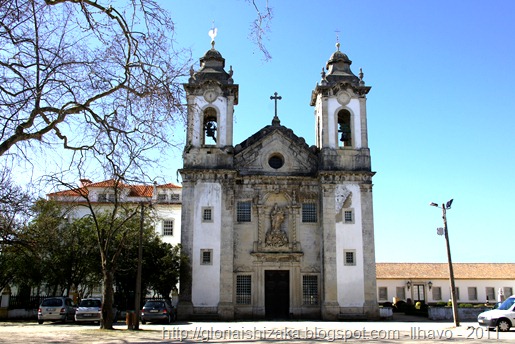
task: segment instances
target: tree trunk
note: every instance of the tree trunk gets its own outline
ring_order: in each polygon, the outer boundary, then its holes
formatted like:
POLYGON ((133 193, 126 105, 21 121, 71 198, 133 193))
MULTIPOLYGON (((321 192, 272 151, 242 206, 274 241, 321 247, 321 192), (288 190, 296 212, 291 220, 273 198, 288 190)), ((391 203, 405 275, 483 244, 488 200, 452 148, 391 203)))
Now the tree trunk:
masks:
POLYGON ((100 323, 100 328, 105 329, 113 329, 113 319, 114 321, 113 312, 114 288, 113 290, 114 273, 111 269, 104 266, 103 269, 103 292, 102 315, 102 320, 100 323))

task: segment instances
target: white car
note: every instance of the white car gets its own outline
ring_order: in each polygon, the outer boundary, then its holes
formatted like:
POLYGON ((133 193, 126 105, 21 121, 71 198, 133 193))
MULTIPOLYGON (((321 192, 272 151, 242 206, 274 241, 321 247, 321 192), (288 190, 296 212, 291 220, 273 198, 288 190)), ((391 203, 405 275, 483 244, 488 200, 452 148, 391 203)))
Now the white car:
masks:
POLYGON ((497 327, 502 332, 509 331, 510 328, 515 325, 515 294, 504 301, 498 308, 478 314, 478 321, 479 325, 484 326, 489 328, 493 328, 497 327))
MULTIPOLYGON (((102 318, 102 303, 101 299, 97 298, 88 298, 81 300, 75 314, 75 322, 100 322, 102 318)), ((117 309, 113 306, 113 317, 115 323, 117 319, 117 309)))

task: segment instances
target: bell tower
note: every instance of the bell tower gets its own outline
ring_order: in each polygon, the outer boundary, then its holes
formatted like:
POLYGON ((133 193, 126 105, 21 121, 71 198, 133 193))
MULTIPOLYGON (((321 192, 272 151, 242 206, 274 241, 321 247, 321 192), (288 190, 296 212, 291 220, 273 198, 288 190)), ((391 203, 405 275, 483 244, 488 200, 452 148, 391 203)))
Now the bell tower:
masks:
POLYGON ((358 77, 349 69, 352 62, 345 53, 340 51, 340 43, 336 43, 337 51, 332 54, 321 74, 322 78, 313 91, 310 105, 315 107, 316 145, 322 152, 321 162, 324 169, 370 170, 370 157, 368 147, 366 96, 371 87, 365 85, 361 69, 358 77))
POLYGON ((322 303, 322 318, 329 320, 351 318, 359 313, 369 318, 377 318, 379 314, 377 305, 372 186, 372 177, 370 153, 368 145, 366 96, 371 88, 364 83, 362 70, 357 77, 350 69, 351 61, 346 54, 340 51, 340 44, 336 43, 336 50, 327 62, 320 81, 312 92, 311 105, 315 107, 316 146, 319 150, 319 167, 318 176, 322 192, 320 203, 324 212, 320 222, 324 251, 322 266, 322 273, 324 284, 321 295, 322 303))
POLYGON ((190 70, 190 78, 184 86, 186 93, 188 110, 187 119, 187 131, 186 144, 183 155, 184 168, 230 168, 232 164, 233 140, 233 117, 234 107, 238 102, 238 86, 233 83, 233 72, 232 65, 227 73, 225 69, 225 60, 220 53, 214 47, 215 43, 213 39, 211 49, 206 52, 204 56, 200 58, 200 70, 194 71, 193 66, 190 70))
MULTIPOLYGON (((182 178, 181 250, 189 259, 189 265, 181 271, 181 278, 178 314, 181 319, 187 319, 195 314, 229 320, 234 319, 233 294, 233 230, 234 176, 233 119, 234 106, 238 103, 238 85, 233 84, 232 69, 225 70, 225 60, 215 48, 212 39, 211 47, 200 60, 200 67, 198 71, 190 70, 190 79, 184 85, 188 105, 186 143, 183 153, 183 167, 180 171, 182 178)), ((214 28, 210 33, 213 39, 216 33, 214 28)))

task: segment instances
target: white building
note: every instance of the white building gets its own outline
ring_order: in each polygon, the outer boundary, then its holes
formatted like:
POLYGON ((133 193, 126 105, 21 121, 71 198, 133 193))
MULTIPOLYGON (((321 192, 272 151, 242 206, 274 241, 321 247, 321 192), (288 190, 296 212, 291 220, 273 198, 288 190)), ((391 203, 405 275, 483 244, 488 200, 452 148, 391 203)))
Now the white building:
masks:
MULTIPOLYGON (((377 277, 377 294, 379 303, 392 302, 394 297, 406 301, 409 297, 413 302, 423 301, 427 304, 432 304, 440 302, 447 302, 451 299, 448 263, 376 263, 377 277)), ((453 263, 453 268, 457 293, 457 302, 462 303, 483 304, 487 302, 492 303, 498 301, 500 292, 506 297, 513 295, 515 288, 515 264, 511 263, 453 263)))
POLYGON ((120 192, 118 201, 126 205, 132 205, 137 206, 143 202, 147 206, 152 205, 153 214, 156 220, 155 225, 156 233, 161 235, 161 239, 165 242, 175 245, 180 243, 181 213, 181 204, 182 200, 181 191, 181 186, 170 183, 159 185, 130 185, 126 184, 116 185, 113 180, 109 180, 98 182, 92 182, 86 179, 82 179, 80 187, 74 190, 66 190, 48 194, 47 197, 69 207, 68 214, 71 218, 81 218, 90 214, 90 210, 83 195, 87 195, 93 208, 98 211, 111 209, 115 198, 115 189, 120 192))

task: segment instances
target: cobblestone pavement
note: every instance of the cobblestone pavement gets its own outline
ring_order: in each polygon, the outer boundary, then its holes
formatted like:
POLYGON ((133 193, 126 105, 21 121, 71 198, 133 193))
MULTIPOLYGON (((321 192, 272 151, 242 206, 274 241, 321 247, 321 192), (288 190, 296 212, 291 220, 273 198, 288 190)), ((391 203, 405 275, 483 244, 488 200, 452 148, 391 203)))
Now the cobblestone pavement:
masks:
POLYGON ((223 343, 250 343, 254 344, 275 342, 280 343, 313 343, 334 342, 421 343, 484 342, 515 343, 515 330, 505 333, 489 332, 484 328, 478 327, 476 322, 462 322, 460 327, 455 328, 451 322, 404 322, 392 321, 370 322, 330 322, 308 321, 282 321, 276 322, 260 321, 258 322, 195 322, 167 324, 152 324, 140 325, 140 331, 129 331, 124 323, 117 323, 114 330, 101 330, 95 325, 46 323, 39 325, 34 322, 0 322, 0 343, 24 344, 35 343, 129 343, 137 344, 154 343, 196 343, 200 342, 223 343))

